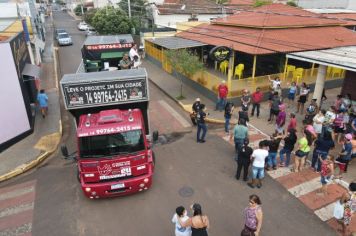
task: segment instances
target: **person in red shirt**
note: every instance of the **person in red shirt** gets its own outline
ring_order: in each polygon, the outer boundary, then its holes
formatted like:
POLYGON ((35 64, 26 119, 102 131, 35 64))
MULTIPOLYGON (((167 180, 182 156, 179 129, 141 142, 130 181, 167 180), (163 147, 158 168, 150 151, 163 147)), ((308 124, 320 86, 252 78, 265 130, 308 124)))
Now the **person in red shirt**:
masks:
POLYGON ((252 94, 252 102, 253 106, 251 112, 251 117, 254 116, 255 109, 257 109, 257 118, 259 117, 260 111, 260 104, 262 101, 263 97, 263 93, 261 92, 259 87, 257 87, 255 92, 253 93, 252 94))
POLYGON ((294 113, 290 113, 290 120, 287 128, 287 132, 290 130, 296 130, 297 125, 297 121, 296 117, 294 113))
POLYGON ((228 87, 226 86, 226 82, 224 79, 218 87, 218 99, 216 104, 216 108, 215 110, 223 111, 224 108, 226 104, 226 102, 228 91, 228 87))

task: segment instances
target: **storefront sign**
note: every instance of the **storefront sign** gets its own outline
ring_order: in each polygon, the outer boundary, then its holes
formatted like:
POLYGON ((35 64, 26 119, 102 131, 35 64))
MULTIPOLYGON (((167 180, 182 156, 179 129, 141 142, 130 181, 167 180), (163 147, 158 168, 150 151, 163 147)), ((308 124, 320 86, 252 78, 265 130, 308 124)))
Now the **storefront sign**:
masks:
POLYGON ((223 46, 219 46, 212 48, 209 53, 210 58, 215 61, 222 62, 220 61, 228 60, 230 57, 232 50, 230 48, 223 46))
POLYGON ((26 43, 24 38, 24 34, 23 32, 19 34, 10 41, 10 44, 12 51, 16 67, 17 72, 19 77, 22 77, 21 73, 24 68, 26 64, 26 63, 30 63, 30 59, 29 54, 26 43))
POLYGON ((72 109, 88 107, 93 107, 103 105, 112 105, 116 104, 127 103, 131 101, 146 101, 148 98, 147 91, 146 78, 140 78, 142 79, 137 79, 126 81, 115 80, 85 83, 75 84, 76 83, 66 84, 62 84, 62 89, 67 110, 68 109, 72 109))
POLYGON ((87 45, 86 48, 88 50, 98 50, 113 49, 130 48, 132 47, 132 44, 130 43, 122 44, 116 43, 114 44, 108 44, 92 45, 87 45))

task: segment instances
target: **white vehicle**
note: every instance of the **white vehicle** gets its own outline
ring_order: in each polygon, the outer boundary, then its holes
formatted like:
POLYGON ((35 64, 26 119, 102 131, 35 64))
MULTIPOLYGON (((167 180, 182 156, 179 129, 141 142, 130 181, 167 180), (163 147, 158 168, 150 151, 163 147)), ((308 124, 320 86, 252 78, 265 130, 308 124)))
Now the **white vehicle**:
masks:
POLYGON ((58 42, 59 46, 70 45, 72 45, 73 44, 71 36, 70 36, 66 33, 61 33, 63 34, 59 34, 58 37, 58 42))
POLYGON ((78 25, 78 29, 82 31, 86 31, 88 28, 88 27, 87 23, 83 22, 80 22, 78 25))
POLYGON ((98 34, 96 30, 94 30, 96 29, 92 27, 88 27, 86 30, 86 36, 90 36, 97 35, 98 34))

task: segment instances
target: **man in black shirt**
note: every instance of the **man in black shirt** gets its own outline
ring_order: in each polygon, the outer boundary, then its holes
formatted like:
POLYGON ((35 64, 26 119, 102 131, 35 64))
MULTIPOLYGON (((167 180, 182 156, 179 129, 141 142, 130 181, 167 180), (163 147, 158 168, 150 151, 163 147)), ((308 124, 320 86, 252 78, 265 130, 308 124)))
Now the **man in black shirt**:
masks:
POLYGON ((239 180, 242 168, 244 169, 243 178, 244 182, 248 180, 247 175, 248 177, 248 169, 250 164, 251 156, 253 152, 253 150, 252 148, 248 146, 249 142, 250 141, 246 140, 245 139, 244 144, 241 149, 239 149, 237 164, 237 169, 236 176, 235 176, 237 180, 239 180))
POLYGON ((200 105, 200 110, 197 114, 197 142, 199 143, 203 143, 205 142, 205 138, 207 131, 207 126, 205 122, 206 115, 208 115, 205 112, 205 105, 203 104, 200 105), (202 135, 200 135, 201 133, 202 131, 202 135))
POLYGON ((197 113, 199 112, 200 108, 200 98, 196 98, 196 99, 192 106, 192 113, 190 115, 191 120, 194 126, 195 125, 196 127, 197 123, 197 113))

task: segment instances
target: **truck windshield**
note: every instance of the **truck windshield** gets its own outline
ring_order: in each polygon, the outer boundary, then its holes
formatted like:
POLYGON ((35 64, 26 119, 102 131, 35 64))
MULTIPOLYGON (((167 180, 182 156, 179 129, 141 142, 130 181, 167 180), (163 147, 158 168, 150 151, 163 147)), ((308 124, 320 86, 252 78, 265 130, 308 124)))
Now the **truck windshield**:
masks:
POLYGON ((143 135, 141 130, 134 130, 132 131, 98 136, 94 136, 84 137, 80 138, 80 152, 82 158, 94 158, 107 157, 120 154, 125 154, 140 151, 145 149, 144 140, 143 135))

